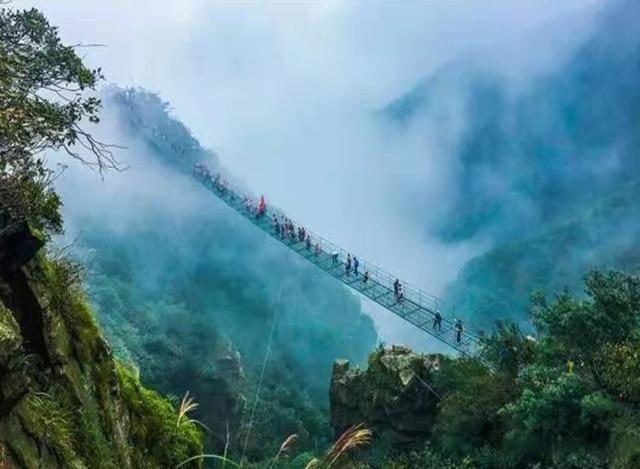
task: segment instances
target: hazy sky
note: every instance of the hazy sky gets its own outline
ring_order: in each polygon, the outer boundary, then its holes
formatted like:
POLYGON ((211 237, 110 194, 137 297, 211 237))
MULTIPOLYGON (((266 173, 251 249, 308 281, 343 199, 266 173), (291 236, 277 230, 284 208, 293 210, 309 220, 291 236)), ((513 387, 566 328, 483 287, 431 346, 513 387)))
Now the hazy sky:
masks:
POLYGON ((17 6, 35 5, 45 11, 68 42, 101 43, 107 47, 86 51, 89 63, 102 66, 108 79, 123 85, 139 85, 162 93, 201 140, 216 147, 229 140, 247 125, 265 128, 273 117, 289 112, 300 113, 310 105, 325 107, 339 104, 346 107, 376 108, 396 97, 443 63, 471 56, 525 70, 527 75, 543 70, 578 40, 601 0, 422 1, 332 0, 320 1, 114 0, 110 1, 64 0, 19 1, 12 3, 17 6))
MULTIPOLYGON (((431 1, 320 1, 110 0, 52 0, 36 2, 15 1, 13 6, 37 6, 44 11, 68 43, 101 43, 104 47, 82 49, 89 64, 102 67, 107 80, 123 85, 135 85, 159 92, 203 144, 219 152, 222 162, 255 189, 321 234, 436 294, 468 258, 487 247, 481 240, 466 245, 444 246, 424 234, 431 213, 407 213, 405 201, 418 196, 433 200, 435 214, 446 195, 451 168, 450 157, 466 119, 455 94, 441 97, 444 118, 418 133, 396 136, 383 131, 370 120, 373 112, 404 93, 443 64, 460 61, 477 63, 508 75, 515 90, 526 88, 527 82, 554 69, 586 35, 603 2, 595 0, 431 1)), ((398 321, 370 307, 386 340, 401 340, 409 331, 398 321)))

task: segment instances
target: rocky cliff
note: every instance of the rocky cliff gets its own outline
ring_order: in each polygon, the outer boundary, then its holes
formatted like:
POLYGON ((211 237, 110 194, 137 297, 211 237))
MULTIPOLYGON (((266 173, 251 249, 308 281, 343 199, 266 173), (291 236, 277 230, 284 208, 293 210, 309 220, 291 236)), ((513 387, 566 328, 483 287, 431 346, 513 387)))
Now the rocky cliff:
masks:
POLYGON ((202 453, 201 434, 191 422, 177 424, 177 413, 170 402, 141 386, 134 373, 116 363, 94 320, 79 283, 79 270, 63 258, 48 257, 39 251, 45 242, 25 226, 0 231, 0 468, 143 468, 172 467, 190 457, 202 453))
POLYGON ((367 370, 352 368, 347 360, 337 360, 334 364, 330 393, 331 415, 331 422, 337 436, 353 425, 363 423, 379 437, 389 439, 394 446, 410 446, 421 443, 430 436, 435 418, 438 396, 431 384, 439 371, 439 357, 435 355, 419 355, 402 346, 383 346, 370 355, 367 370))

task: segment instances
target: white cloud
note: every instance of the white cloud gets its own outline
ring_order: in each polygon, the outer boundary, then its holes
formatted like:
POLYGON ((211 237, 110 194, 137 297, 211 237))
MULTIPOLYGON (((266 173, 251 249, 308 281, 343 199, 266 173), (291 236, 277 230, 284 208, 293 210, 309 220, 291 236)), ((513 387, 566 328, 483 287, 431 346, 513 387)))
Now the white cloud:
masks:
MULTIPOLYGON (((408 138, 398 139, 391 133, 383 133, 370 122, 370 112, 410 89, 413 84, 448 61, 471 60, 491 66, 521 80, 542 74, 555 66, 580 39, 599 10, 597 0, 473 1, 321 1, 280 2, 181 0, 63 0, 32 2, 20 0, 13 5, 41 7, 69 43, 103 43, 107 47, 86 49, 88 63, 102 67, 108 79, 122 85, 135 85, 160 92, 202 143, 219 151, 224 164, 297 218, 333 240, 435 292, 451 279, 463 262, 484 245, 444 246, 424 234, 429 213, 404 213, 402 200, 419 196, 431 198, 435 208, 446 199, 450 152, 464 124, 464 111, 454 96, 445 98, 447 123, 433 122, 433 133, 410 133, 408 138)), ((386 315, 375 314, 384 337, 391 341, 405 338, 408 330, 386 315)))

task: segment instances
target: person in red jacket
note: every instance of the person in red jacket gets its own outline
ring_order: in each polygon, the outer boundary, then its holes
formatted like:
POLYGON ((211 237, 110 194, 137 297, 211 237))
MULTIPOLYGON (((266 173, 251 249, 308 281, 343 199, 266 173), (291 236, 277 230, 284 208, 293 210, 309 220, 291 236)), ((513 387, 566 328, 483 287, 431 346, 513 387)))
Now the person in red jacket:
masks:
POLYGON ((261 195, 260 200, 258 207, 257 213, 256 214, 256 218, 258 218, 264 215, 266 211, 266 204, 264 198, 265 197, 261 195))

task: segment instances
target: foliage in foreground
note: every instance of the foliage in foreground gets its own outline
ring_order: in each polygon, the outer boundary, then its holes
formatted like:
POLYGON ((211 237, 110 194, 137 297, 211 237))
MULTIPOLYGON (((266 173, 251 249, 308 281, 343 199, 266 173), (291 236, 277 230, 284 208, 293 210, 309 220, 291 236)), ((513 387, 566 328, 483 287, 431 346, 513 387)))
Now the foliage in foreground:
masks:
POLYGON ((134 373, 122 365, 118 365, 117 370, 120 381, 123 396, 130 410, 131 420, 130 431, 132 442, 137 451, 133 453, 132 463, 134 467, 175 467, 190 456, 202 453, 202 435, 194 423, 190 421, 181 421, 181 416, 166 399, 155 392, 142 387, 134 373))
POLYGON ((59 232, 62 228, 62 221, 59 213, 60 201, 52 186, 53 172, 46 167, 43 152, 47 150, 59 150, 84 163, 102 170, 118 168, 110 146, 98 141, 83 128, 83 122, 98 123, 101 106, 100 100, 86 92, 93 90, 102 78, 100 70, 91 70, 84 65, 75 48, 62 43, 57 31, 40 12, 34 9, 22 11, 3 8, 0 12, 0 214, 4 223, 0 224, 2 230, 8 229, 6 219, 16 224, 27 220, 34 227, 49 232, 59 232))
POLYGON ((536 339, 524 335, 514 326, 500 326, 495 334, 485 339, 481 354, 491 363, 493 371, 476 365, 473 360, 452 360, 444 362, 438 385, 444 397, 439 406, 434 438, 428 451, 399 457, 383 463, 384 467, 494 467, 630 468, 640 467, 640 367, 637 362, 640 351, 640 278, 611 270, 605 273, 593 272, 586 276, 586 297, 577 298, 564 291, 550 301, 539 295, 534 297, 532 315, 538 334, 536 339))
POLYGON ((328 469, 353 465, 348 456, 354 452, 364 448, 370 444, 373 436, 372 432, 362 424, 357 424, 346 430, 325 452, 314 457, 311 453, 303 453, 292 459, 288 458, 293 453, 300 437, 296 433, 287 437, 273 457, 256 464, 251 464, 244 460, 237 462, 230 458, 226 453, 222 455, 212 454, 203 454, 189 458, 178 465, 178 468, 193 461, 206 460, 216 461, 224 467, 267 467, 271 469, 297 468, 312 469, 328 469))
POLYGON ((0 237, 5 247, 0 264, 15 253, 12 262, 3 263, 0 277, 0 467, 98 467, 102 468, 131 467, 142 468, 173 467, 184 458, 202 452, 202 435, 191 420, 178 421, 178 414, 169 401, 146 389, 125 369, 116 365, 96 323, 81 286, 81 270, 61 256, 34 255, 34 239, 61 232, 60 200, 52 185, 55 174, 45 164, 44 151, 60 151, 100 171, 118 168, 109 146, 98 141, 82 127, 84 122, 97 123, 101 102, 90 93, 102 77, 100 71, 86 68, 73 46, 63 45, 56 28, 36 9, 21 11, 2 8, 0 12, 0 237))
MULTIPOLYGON (((640 465, 640 278, 617 271, 595 272, 586 275, 585 296, 577 298, 564 291, 550 301, 539 295, 534 296, 531 313, 537 332, 536 338, 524 334, 515 326, 500 325, 495 333, 483 340, 480 355, 491 367, 482 366, 478 359, 442 359, 440 372, 435 374, 433 385, 442 399, 439 403, 431 440, 410 450, 394 448, 383 434, 375 435, 368 451, 357 451, 340 462, 339 467, 362 468, 430 468, 435 469, 492 468, 635 469, 640 465)), ((313 456, 303 454, 281 462, 277 467, 304 467, 313 456)))

